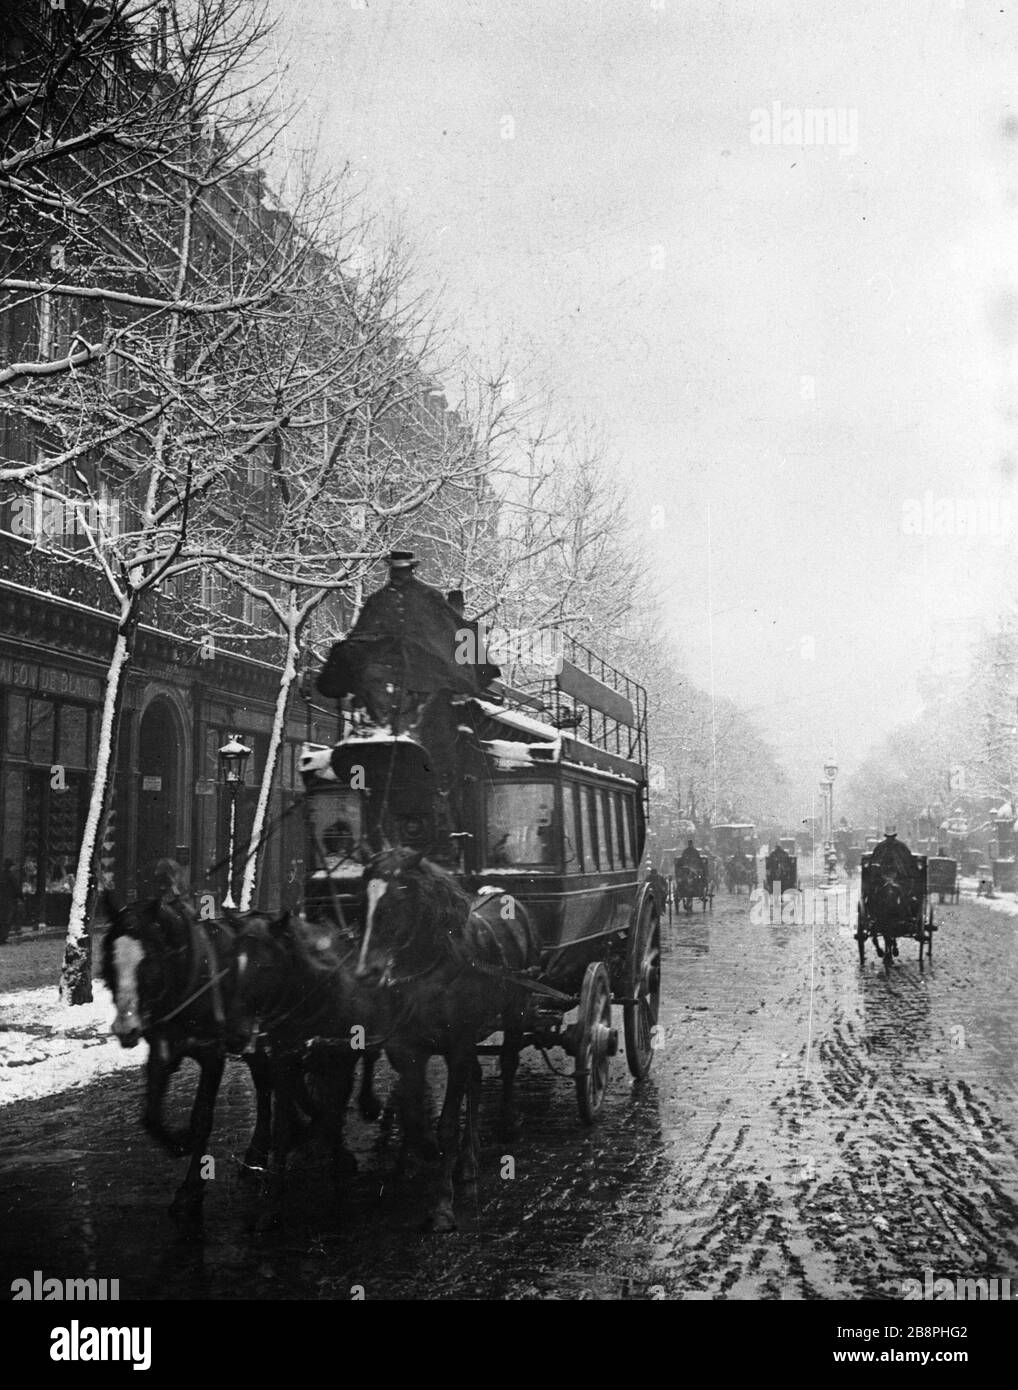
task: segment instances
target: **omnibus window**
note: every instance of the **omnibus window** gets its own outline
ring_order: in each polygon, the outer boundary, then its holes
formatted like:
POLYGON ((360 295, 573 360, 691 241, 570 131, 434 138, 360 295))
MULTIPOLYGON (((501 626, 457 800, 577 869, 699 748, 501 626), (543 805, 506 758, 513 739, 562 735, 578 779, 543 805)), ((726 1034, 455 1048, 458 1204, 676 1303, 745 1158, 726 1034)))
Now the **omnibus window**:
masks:
POLYGON ((621 867, 628 866, 629 860, 626 850, 623 820, 623 811, 619 793, 615 792, 609 794, 609 805, 611 825, 611 843, 616 850, 617 865, 621 867))
POLYGON ((350 789, 315 790, 307 799, 312 834, 311 863, 318 872, 324 867, 334 870, 343 866, 355 866, 359 874, 362 862, 360 847, 363 834, 362 813, 362 801, 358 792, 350 789))
POLYGON ((557 861, 554 786, 548 782, 535 783, 507 783, 491 785, 487 789, 486 816, 486 862, 488 867, 553 867, 557 861))
POLYGON ((579 789, 575 784, 571 786, 567 784, 563 789, 564 844, 565 852, 565 872, 578 872, 582 866, 582 834, 579 789))
POLYGON ((595 796, 595 801, 597 821, 597 830, 600 866, 604 871, 613 868, 613 861, 606 820, 606 802, 608 794, 605 790, 599 790, 595 796))
POLYGON ((594 847, 596 843, 591 803, 590 788, 583 784, 579 789, 579 797, 580 819, 582 826, 582 866, 584 872, 593 872, 597 870, 597 864, 594 847))
POLYGON ((637 840, 635 818, 635 806, 632 798, 626 798, 625 805, 626 824, 628 831, 628 839, 631 861, 634 865, 638 863, 637 848, 637 840))

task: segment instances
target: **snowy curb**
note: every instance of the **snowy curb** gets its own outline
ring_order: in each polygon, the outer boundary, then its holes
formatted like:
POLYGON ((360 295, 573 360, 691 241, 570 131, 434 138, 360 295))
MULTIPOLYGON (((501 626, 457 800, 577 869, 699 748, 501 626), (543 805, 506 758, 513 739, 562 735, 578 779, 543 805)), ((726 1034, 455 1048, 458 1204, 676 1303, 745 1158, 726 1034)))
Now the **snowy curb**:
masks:
POLYGON ((976 905, 985 907, 993 911, 1007 915, 1018 916, 1018 902, 1012 894, 1006 898, 1002 897, 990 899, 985 897, 973 898, 972 900, 976 905))
POLYGON ((147 1048, 124 1050, 109 1030, 115 1011, 109 991, 97 980, 93 982, 93 1003, 76 1007, 64 1006, 54 986, 0 994, 0 1107, 24 1100, 32 1100, 91 1083, 99 1076, 122 1070, 136 1070, 145 1060, 147 1048))

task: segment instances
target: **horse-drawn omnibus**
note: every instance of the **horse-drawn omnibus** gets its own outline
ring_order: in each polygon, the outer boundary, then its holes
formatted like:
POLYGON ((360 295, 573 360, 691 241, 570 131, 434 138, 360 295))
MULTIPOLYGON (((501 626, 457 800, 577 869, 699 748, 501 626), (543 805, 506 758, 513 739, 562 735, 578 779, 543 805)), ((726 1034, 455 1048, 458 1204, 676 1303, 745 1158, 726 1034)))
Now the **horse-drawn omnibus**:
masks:
POLYGON ((740 887, 745 886, 750 893, 757 884, 756 856, 757 852, 756 826, 751 823, 730 823, 715 825, 712 830, 716 851, 723 864, 726 885, 729 891, 737 893, 740 887))
POLYGON ((536 938, 537 966, 510 976, 527 998, 522 1041, 546 1049, 558 1045, 576 1059, 575 1080, 580 1114, 589 1123, 600 1117, 618 1037, 611 1009, 622 1006, 626 1060, 633 1077, 644 1078, 651 1067, 660 991, 660 924, 654 893, 640 875, 646 835, 648 734, 645 689, 569 638, 559 672, 534 692, 496 685, 494 696, 453 697, 440 760, 422 737, 353 726, 335 747, 307 745, 301 761, 310 839, 305 899, 308 916, 364 924, 365 914, 364 870, 371 858, 387 847, 403 847, 446 869, 471 898, 489 894, 523 909, 536 938), (563 1021, 575 1009, 576 1022, 563 1021))

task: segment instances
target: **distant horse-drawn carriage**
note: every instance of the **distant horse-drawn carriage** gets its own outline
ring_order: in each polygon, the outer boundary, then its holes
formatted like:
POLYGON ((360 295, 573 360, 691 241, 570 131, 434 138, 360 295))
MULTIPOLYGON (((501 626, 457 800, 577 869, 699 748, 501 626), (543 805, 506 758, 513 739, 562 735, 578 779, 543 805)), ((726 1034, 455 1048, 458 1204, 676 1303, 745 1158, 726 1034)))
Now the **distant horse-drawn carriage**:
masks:
POLYGON ((705 912, 712 906, 714 892, 712 866, 705 852, 688 846, 674 861, 673 893, 676 904, 681 904, 687 913, 692 913, 694 899, 699 899, 705 912))
POLYGON ((958 903, 960 896, 960 888, 958 872, 958 864, 955 859, 943 856, 929 856, 927 861, 928 871, 928 887, 930 894, 937 894, 941 904, 948 902, 958 903))
POLYGON ((722 862, 726 886, 729 892, 736 893, 744 886, 750 894, 757 884, 756 845, 755 826, 750 823, 728 823, 714 826, 713 830, 716 849, 722 862))
POLYGON ((764 885, 768 892, 775 889, 779 895, 785 891, 798 888, 797 858, 785 848, 785 841, 780 841, 766 857, 764 885))
POLYGON ((903 844, 884 840, 872 852, 862 855, 860 900, 858 905, 856 938, 861 964, 865 959, 865 943, 871 940, 886 969, 890 969, 894 957, 898 956, 898 940, 904 937, 919 942, 919 962, 921 966, 925 947, 927 959, 931 959, 933 933, 936 929, 932 906, 929 900, 928 862, 926 856, 911 854, 903 844))

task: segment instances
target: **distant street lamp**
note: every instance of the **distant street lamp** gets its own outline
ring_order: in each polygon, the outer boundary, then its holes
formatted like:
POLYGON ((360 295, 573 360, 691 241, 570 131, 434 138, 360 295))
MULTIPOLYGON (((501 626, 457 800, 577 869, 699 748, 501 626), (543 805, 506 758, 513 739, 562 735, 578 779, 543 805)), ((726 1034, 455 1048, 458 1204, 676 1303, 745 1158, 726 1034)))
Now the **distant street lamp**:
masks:
POLYGON ((827 862, 827 883, 831 885, 837 883, 836 864, 836 852, 834 852, 834 805, 833 796, 834 780, 838 771, 837 765, 833 758, 824 765, 824 772, 826 780, 822 785, 826 788, 826 816, 827 822, 825 838, 825 854, 827 862))
POLYGON ((229 795, 229 838, 227 868, 227 890, 223 903, 224 908, 233 909, 237 906, 233 897, 233 883, 237 800, 240 787, 243 783, 246 766, 252 750, 239 741, 237 735, 230 734, 227 742, 219 750, 219 755, 221 774, 229 795))

